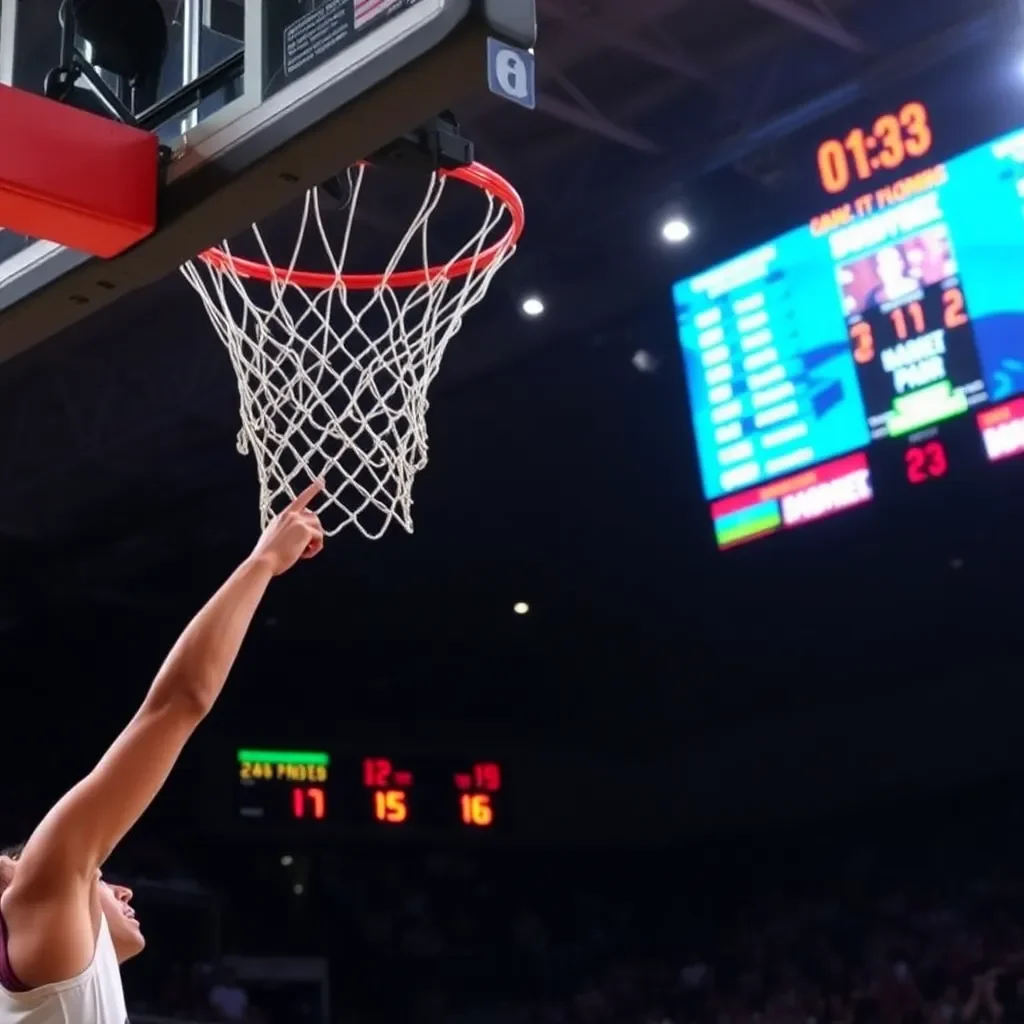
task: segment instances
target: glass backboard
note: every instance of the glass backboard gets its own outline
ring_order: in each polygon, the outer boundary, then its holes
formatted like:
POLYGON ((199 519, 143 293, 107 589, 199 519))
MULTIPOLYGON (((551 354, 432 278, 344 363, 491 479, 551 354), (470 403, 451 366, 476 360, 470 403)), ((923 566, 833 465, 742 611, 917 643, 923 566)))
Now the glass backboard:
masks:
MULTIPOLYGON (((487 36, 526 48, 535 40, 535 0, 111 0, 107 8, 123 3, 127 13, 158 7, 167 28, 167 44, 153 103, 134 113, 142 128, 156 133, 167 149, 157 231, 120 256, 89 269, 90 257, 48 242, 0 231, 0 363, 17 345, 29 345, 131 290, 169 273, 196 254, 265 217, 444 110, 472 89, 487 87, 487 36), (60 303, 55 292, 43 293, 60 283, 60 303)), ((61 0, 0 0, 0 83, 43 95, 48 73, 60 65, 62 49, 61 0)), ((100 90, 77 77, 75 87, 97 94, 120 89, 119 99, 126 103, 124 82, 99 65, 100 90)), ((92 69, 96 64, 86 38, 79 37, 75 49, 92 69)), ((59 167, 66 156, 55 143, 54 160, 59 167)), ((70 159, 64 172, 71 179, 79 171, 70 159)))

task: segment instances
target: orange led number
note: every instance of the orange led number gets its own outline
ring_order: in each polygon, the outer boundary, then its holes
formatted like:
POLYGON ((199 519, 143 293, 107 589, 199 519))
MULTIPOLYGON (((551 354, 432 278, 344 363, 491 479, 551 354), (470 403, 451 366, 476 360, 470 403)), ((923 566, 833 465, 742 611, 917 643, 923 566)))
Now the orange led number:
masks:
POLYGON ((954 329, 967 323, 968 318, 965 312, 963 292, 958 288, 950 288, 943 293, 944 325, 947 329, 954 329))
POLYGON ((894 170, 902 166, 906 159, 923 157, 932 149, 933 139, 926 106, 919 102, 910 102, 901 107, 897 113, 884 113, 876 119, 868 133, 863 128, 854 128, 842 140, 834 138, 826 140, 819 145, 817 153, 818 174, 821 187, 830 195, 838 195, 848 188, 853 180, 868 181, 876 172, 894 170))
POLYGON ((818 148, 818 161, 819 179, 825 191, 831 194, 837 194, 846 190, 851 180, 851 173, 844 146, 837 140, 832 139, 824 142, 818 148))
POLYGON ((856 362, 862 365, 870 362, 875 357, 875 349, 872 329, 868 323, 862 321, 851 326, 850 331, 854 344, 853 355, 856 362))
POLYGON ((903 129, 904 143, 907 154, 914 158, 925 156, 932 149, 933 137, 929 122, 927 110, 923 104, 918 102, 911 102, 904 105, 899 112, 899 122, 903 129))
POLYGON ((904 340, 908 338, 910 328, 912 327, 915 337, 925 332, 925 319, 923 309, 920 302, 914 301, 905 306, 895 309, 890 315, 898 340, 904 340))
POLYGON ((391 824, 396 824, 405 822, 408 816, 408 811, 405 793, 399 790, 388 790, 374 792, 374 815, 377 820, 391 824))
POLYGON ((886 169, 895 169, 902 164, 906 156, 906 151, 901 123, 900 119, 896 115, 888 114, 878 118, 872 128, 872 135, 878 149, 877 166, 886 169))
POLYGON ((489 794, 461 794, 460 799, 460 809, 462 822, 467 825, 477 827, 487 827, 492 824, 494 816, 489 794))

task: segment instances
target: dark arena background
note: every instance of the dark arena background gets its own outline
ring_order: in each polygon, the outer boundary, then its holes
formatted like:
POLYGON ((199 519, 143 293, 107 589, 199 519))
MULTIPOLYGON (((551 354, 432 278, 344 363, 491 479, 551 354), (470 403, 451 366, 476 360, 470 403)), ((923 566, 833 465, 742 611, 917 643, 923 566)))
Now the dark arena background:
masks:
MULTIPOLYGON (((217 1020, 301 1024, 1024 1024, 1024 544, 1024 133, 1024 7, 1012 0, 538 0, 535 111, 481 93, 452 109, 478 154, 521 190, 527 213, 522 245, 453 341, 429 397, 430 461, 414 483, 415 530, 369 542, 350 530, 329 539, 321 557, 272 584, 222 698, 107 873, 131 884, 150 950, 124 971, 132 1024, 217 1020)), ((193 293, 176 273, 33 334, 45 308, 0 304, 0 652, 3 736, 2 832, 15 842, 92 765, 132 714, 180 629, 258 539, 256 465, 236 451, 239 400, 230 362, 193 293)), ((18 3, 19 31, 34 33, 16 74, 38 84, 59 55, 53 5, 18 3)), ((395 210, 383 199, 358 214, 364 233, 387 233, 395 210)), ((165 1, 170 65, 180 66, 181 5, 165 1)), ((271 238, 297 220, 293 205, 269 219, 271 238)))

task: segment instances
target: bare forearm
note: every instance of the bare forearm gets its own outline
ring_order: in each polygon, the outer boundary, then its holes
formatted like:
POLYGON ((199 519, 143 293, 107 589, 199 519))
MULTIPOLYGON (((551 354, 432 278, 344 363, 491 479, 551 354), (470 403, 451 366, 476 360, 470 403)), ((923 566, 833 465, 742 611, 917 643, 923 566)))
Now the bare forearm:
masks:
POLYGON ((210 709, 221 692, 260 602, 272 577, 271 568, 265 559, 254 557, 242 563, 193 619, 169 653, 151 688, 146 702, 158 706, 182 698, 190 700, 203 715, 210 709))

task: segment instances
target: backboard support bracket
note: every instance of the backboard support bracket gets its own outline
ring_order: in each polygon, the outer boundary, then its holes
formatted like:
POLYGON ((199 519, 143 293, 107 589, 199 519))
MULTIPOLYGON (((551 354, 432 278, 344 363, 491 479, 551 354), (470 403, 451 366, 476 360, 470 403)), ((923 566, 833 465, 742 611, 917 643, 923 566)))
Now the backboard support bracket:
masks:
POLYGON ((441 169, 449 170, 470 165, 475 159, 474 144, 462 135, 458 123, 452 114, 447 111, 433 118, 429 122, 391 142, 370 156, 369 161, 376 165, 399 165, 429 172, 441 169))

